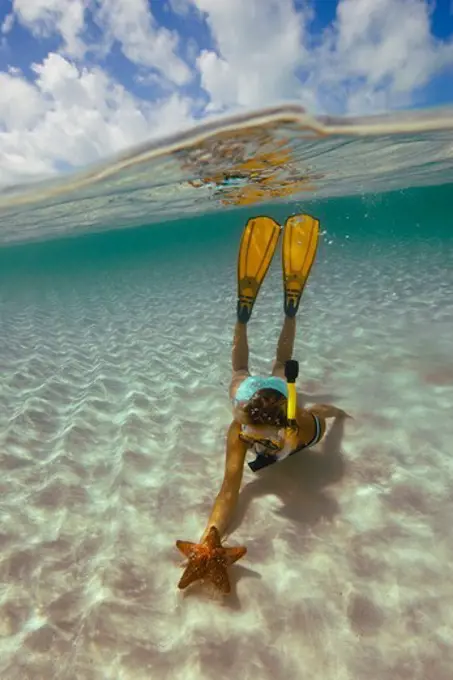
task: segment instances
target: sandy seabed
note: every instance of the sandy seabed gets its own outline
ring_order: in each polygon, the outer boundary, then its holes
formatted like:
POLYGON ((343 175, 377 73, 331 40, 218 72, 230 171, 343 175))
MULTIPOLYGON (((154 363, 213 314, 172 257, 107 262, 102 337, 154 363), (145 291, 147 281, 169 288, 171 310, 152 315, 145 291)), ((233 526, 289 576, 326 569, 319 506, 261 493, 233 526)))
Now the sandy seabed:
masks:
MULTIPOLYGON (((453 490, 453 327, 451 254, 437 244, 413 246, 413 252, 395 244, 365 250, 346 242, 323 247, 301 310, 296 351, 300 363, 302 399, 335 402, 355 417, 343 427, 334 422, 324 443, 308 455, 296 456, 255 476, 247 467, 238 512, 228 542, 248 546, 248 555, 230 570, 234 593, 224 601, 205 587, 181 593, 176 588, 183 562, 173 543, 178 538, 196 541, 202 532, 223 474, 225 432, 231 415, 227 395, 234 304, 234 251, 219 258, 141 259, 68 273, 66 277, 48 274, 1 284, 0 315, 2 325, 0 415, 0 677, 4 680, 150 680, 317 678, 324 680, 451 680, 453 665, 453 490)), ((249 327, 253 371, 269 370, 282 317, 282 293, 277 259, 258 301, 249 327)))

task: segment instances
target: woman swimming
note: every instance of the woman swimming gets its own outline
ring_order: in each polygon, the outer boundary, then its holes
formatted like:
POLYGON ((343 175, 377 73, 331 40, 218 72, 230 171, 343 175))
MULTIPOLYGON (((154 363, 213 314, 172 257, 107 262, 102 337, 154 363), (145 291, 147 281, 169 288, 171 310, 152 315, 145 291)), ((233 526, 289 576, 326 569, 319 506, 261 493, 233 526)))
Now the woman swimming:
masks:
POLYGON ((201 541, 205 539, 211 527, 216 527, 221 537, 226 531, 237 504, 246 454, 251 449, 257 456, 249 465, 253 472, 280 461, 287 457, 317 444, 326 432, 326 418, 343 418, 348 416, 343 410, 330 405, 317 404, 307 409, 296 407, 292 418, 288 418, 288 384, 284 369, 292 359, 296 328, 296 315, 302 294, 316 254, 319 232, 319 221, 307 215, 297 215, 287 219, 283 232, 282 262, 283 268, 285 316, 270 377, 251 376, 249 372, 249 354, 247 327, 255 301, 276 249, 281 229, 275 221, 267 217, 254 218, 248 221, 242 237, 238 261, 238 294, 237 319, 234 331, 232 358, 232 378, 229 391, 233 409, 233 418, 227 434, 225 471, 221 488, 216 498, 201 541))
POLYGON ((271 377, 250 376, 247 327, 257 295, 271 262, 279 240, 281 228, 272 218, 260 217, 249 220, 242 236, 238 260, 238 290, 237 319, 234 332, 232 359, 232 377, 229 394, 232 401, 233 417, 227 435, 224 479, 216 498, 205 529, 199 543, 177 540, 176 547, 189 559, 178 586, 182 590, 197 580, 209 580, 224 593, 231 592, 227 568, 246 553, 246 547, 226 548, 221 545, 221 538, 227 529, 237 505, 247 450, 252 450, 256 455, 255 460, 247 464, 255 472, 318 443, 326 432, 326 418, 345 418, 348 414, 333 405, 317 404, 307 410, 298 406, 295 384, 298 366, 292 359, 296 327, 296 315, 302 294, 316 254, 319 232, 319 221, 307 215, 294 215, 286 221, 283 231, 282 260, 283 269, 285 318, 279 339, 271 377))

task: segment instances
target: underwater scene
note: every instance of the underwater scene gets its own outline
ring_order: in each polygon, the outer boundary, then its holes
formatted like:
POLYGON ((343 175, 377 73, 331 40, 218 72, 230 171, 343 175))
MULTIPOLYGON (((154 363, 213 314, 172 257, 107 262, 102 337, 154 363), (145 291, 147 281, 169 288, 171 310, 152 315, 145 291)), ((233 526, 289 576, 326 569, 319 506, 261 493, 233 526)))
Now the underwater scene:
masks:
POLYGON ((0 677, 4 680, 181 680, 299 678, 330 680, 451 680, 453 664, 453 523, 453 115, 442 110, 355 119, 311 118, 295 106, 222 119, 149 144, 75 174, 4 190, 0 195, 0 677))

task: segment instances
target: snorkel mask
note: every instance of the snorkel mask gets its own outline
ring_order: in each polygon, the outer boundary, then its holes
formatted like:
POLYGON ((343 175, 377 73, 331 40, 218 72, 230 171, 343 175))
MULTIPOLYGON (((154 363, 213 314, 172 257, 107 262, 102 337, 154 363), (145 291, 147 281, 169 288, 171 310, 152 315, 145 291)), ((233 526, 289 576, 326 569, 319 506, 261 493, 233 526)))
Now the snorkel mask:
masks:
MULTIPOLYGON (((288 457, 292 452, 288 445, 282 446, 280 441, 277 441, 272 437, 265 438, 264 431, 262 437, 257 437, 255 433, 248 439, 246 434, 244 439, 250 441, 258 442, 265 445, 270 453, 258 453, 254 461, 248 463, 251 470, 255 472, 276 462, 281 461, 288 457)), ((287 401, 287 425, 286 430, 292 430, 297 429, 296 413, 297 407, 297 401, 296 380, 298 376, 299 368, 298 362, 294 360, 290 360, 285 363, 285 376, 287 383, 288 392, 287 401)))

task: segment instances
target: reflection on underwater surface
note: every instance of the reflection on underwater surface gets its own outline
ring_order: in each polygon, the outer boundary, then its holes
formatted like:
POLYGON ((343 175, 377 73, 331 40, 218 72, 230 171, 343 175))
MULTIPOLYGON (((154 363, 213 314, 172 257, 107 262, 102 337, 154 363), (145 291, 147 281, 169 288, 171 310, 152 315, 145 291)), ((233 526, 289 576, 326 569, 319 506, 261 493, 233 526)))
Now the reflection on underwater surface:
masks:
MULTIPOLYGON (((288 213, 305 210, 319 216, 324 234, 299 315, 295 354, 300 363, 299 388, 306 403, 323 400, 345 408, 355 419, 332 427, 326 440, 310 454, 294 457, 255 476, 246 469, 238 510, 227 544, 247 546, 248 553, 230 572, 234 594, 222 603, 200 587, 182 598, 175 588, 182 572, 174 541, 180 537, 198 540, 223 475, 225 434, 231 415, 228 392, 232 327, 235 319, 237 246, 245 220, 259 210, 236 210, 145 228, 0 249, 1 386, 0 391, 0 643, 1 680, 185 679, 295 677, 448 680, 453 662, 450 565, 453 557, 453 460, 451 455, 453 390, 452 226, 450 186, 258 208, 281 222, 288 213)), ((249 328, 252 371, 268 373, 282 318, 281 269, 277 257, 258 299, 249 328)))
POLYGON ((377 193, 413 187, 453 183, 452 141, 453 137, 453 115, 450 109, 433 109, 361 118, 313 118, 298 106, 282 106, 213 121, 186 132, 133 149, 114 159, 76 174, 33 185, 3 190, 0 194, 0 244, 5 244, 138 226, 222 211, 225 207, 258 206, 272 200, 310 200, 338 196, 377 193))

